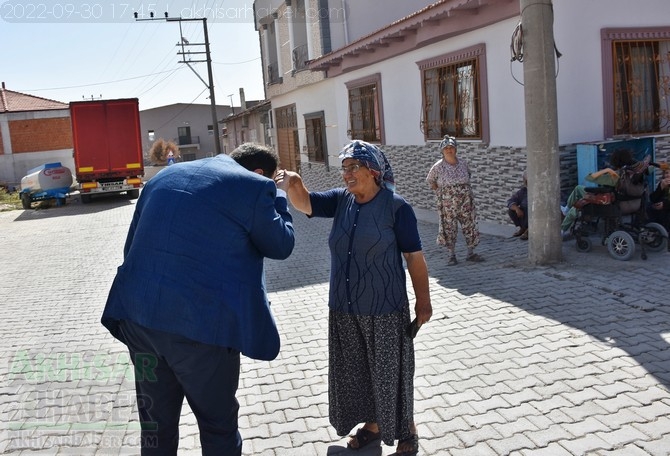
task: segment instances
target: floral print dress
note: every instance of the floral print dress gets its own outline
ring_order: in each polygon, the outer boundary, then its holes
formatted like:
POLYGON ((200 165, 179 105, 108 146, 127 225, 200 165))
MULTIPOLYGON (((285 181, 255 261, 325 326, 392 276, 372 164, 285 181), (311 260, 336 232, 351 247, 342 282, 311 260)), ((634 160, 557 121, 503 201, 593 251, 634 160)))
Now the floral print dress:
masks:
POLYGON ((437 244, 444 246, 450 251, 454 252, 457 236, 459 222, 466 241, 467 248, 472 249, 480 243, 480 235, 478 227, 473 194, 470 183, 470 171, 466 161, 461 159, 453 165, 442 159, 433 165, 428 174, 426 181, 437 186, 436 193, 438 208, 439 222, 437 244))

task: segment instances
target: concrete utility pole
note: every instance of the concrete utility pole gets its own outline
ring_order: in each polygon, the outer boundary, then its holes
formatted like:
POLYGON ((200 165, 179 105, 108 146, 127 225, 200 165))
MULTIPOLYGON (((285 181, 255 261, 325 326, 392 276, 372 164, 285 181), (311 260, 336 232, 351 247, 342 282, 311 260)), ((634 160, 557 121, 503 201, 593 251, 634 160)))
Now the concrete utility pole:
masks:
POLYGON ((207 22, 207 18, 191 18, 169 17, 168 12, 164 12, 164 18, 154 17, 154 12, 151 10, 149 18, 138 18, 139 14, 135 11, 134 16, 137 21, 143 21, 164 20, 168 22, 179 22, 181 39, 179 44, 182 50, 178 53, 182 58, 181 63, 186 63, 189 67, 203 83, 209 89, 212 120, 216 154, 220 154, 222 151, 219 131, 213 80, 211 61, 210 44, 208 36, 207 22), (202 21, 204 32, 204 43, 190 43, 183 35, 181 28, 181 23, 189 21, 202 21), (208 81, 207 83, 190 64, 198 62, 207 62, 208 81), (205 52, 193 52, 185 50, 185 46, 201 46, 205 46, 205 52), (197 55, 199 54, 205 54, 205 60, 187 60, 187 56, 197 55))
POLYGON ((207 26, 207 18, 176 18, 168 17, 166 12, 166 22, 178 21, 180 24, 181 43, 182 51, 177 53, 183 57, 181 63, 186 63, 201 80, 209 90, 210 94, 210 102, 215 146, 215 150, 217 155, 222 152, 216 106, 211 60, 210 45, 207 26), (202 21, 204 34, 205 60, 207 64, 208 78, 208 83, 204 81, 196 71, 191 67, 191 63, 202 62, 202 60, 187 60, 187 56, 198 54, 202 54, 202 52, 193 52, 184 50, 184 46, 199 46, 204 43, 192 44, 185 40, 181 31, 181 23, 190 21, 202 21))
POLYGON ((562 239, 560 235, 560 170, 558 145, 557 102, 555 74, 555 62, 553 30, 553 6, 551 0, 520 0, 523 41, 523 65, 528 166, 527 171, 529 198, 529 261, 533 264, 548 264, 562 261, 562 239))

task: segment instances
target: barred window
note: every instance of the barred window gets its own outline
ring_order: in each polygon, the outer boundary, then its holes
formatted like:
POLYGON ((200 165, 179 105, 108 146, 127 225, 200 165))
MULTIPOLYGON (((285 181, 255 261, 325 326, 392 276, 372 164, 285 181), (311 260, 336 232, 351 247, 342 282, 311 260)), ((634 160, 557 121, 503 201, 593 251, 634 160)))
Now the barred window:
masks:
POLYGON ((379 74, 347 83, 349 104, 349 129, 348 133, 351 139, 357 139, 375 143, 383 143, 383 137, 381 99, 380 91, 381 85, 381 79, 379 74))
POLYGON ((603 65, 605 100, 605 136, 621 135, 670 133, 670 28, 649 30, 637 30, 629 29, 619 30, 611 29, 603 31, 603 65))
POLYGON ((312 162, 325 163, 325 159, 327 154, 327 149, 324 111, 306 114, 304 115, 305 123, 308 161, 312 162))
POLYGON ((437 140, 448 134, 463 139, 483 139, 483 87, 484 76, 482 55, 484 50, 483 45, 460 52, 439 57, 418 63, 421 70, 423 95, 421 124, 426 140, 437 140))

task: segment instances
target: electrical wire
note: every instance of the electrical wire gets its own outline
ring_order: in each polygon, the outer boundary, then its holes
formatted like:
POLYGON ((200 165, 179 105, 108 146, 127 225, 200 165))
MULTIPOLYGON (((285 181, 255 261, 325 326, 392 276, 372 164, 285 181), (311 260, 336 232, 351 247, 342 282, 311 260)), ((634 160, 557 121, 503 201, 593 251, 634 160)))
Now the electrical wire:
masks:
POLYGON ((53 90, 64 90, 78 88, 97 86, 122 82, 143 78, 150 77, 158 74, 176 71, 172 69, 168 70, 150 74, 137 76, 121 79, 103 82, 71 86, 57 87, 48 88, 32 89, 19 89, 18 91, 26 93, 53 90))
MULTIPOLYGON (((512 63, 516 61, 523 63, 524 59, 523 36, 523 29, 521 21, 519 21, 514 30, 511 37, 510 50, 511 57, 510 62, 510 72, 513 79, 521 85, 525 85, 515 77, 513 70, 512 63)), ((562 55, 557 48, 555 41, 553 45, 556 61, 556 69, 555 78, 557 78, 560 70, 560 58, 562 55)))
POLYGON ((157 127, 154 129, 160 129, 170 124, 174 119, 178 118, 181 114, 183 112, 188 108, 193 105, 198 98, 207 90, 209 89, 205 88, 189 103, 185 105, 183 109, 182 109, 178 112, 171 118, 164 123, 164 124, 157 127))

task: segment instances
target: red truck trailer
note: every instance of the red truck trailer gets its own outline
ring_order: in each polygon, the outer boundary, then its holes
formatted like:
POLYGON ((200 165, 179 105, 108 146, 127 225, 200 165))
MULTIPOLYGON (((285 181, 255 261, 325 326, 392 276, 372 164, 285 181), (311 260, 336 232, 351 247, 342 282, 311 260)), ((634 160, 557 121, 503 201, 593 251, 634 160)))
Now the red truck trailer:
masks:
POLYGON ((130 198, 137 198, 143 183, 144 168, 143 162, 138 98, 126 99, 102 100, 73 102, 69 104, 73 138, 75 172, 82 203, 89 203, 93 195, 126 192, 130 198))

